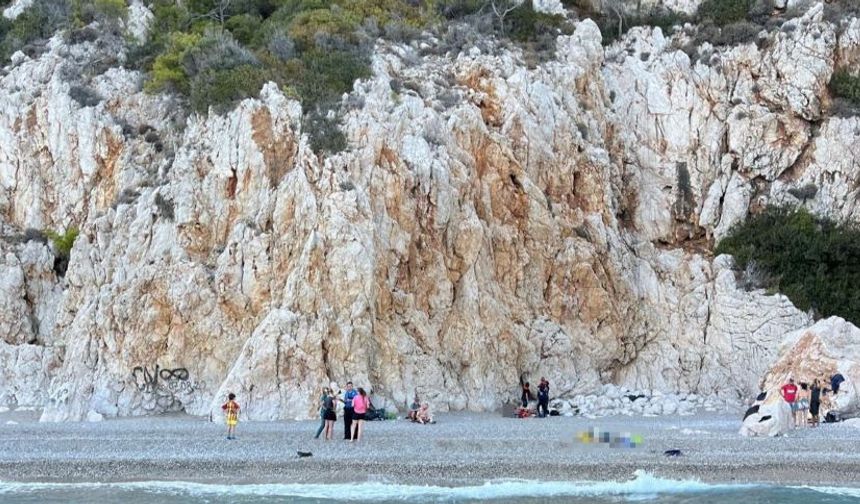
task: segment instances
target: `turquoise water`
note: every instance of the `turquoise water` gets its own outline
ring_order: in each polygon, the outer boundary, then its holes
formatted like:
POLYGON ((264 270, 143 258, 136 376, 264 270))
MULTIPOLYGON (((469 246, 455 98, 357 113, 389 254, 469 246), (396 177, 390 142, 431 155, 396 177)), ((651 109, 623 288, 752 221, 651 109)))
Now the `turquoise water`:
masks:
POLYGON ((860 503, 860 488, 808 487, 781 487, 758 485, 713 485, 690 481, 679 481, 657 478, 639 472, 634 480, 623 482, 559 482, 501 481, 466 487, 419 486, 378 483, 332 484, 328 485, 302 484, 214 485, 183 482, 161 482, 57 484, 0 482, 0 501, 4 504, 105 503, 140 504, 192 504, 229 503, 233 504, 316 503, 368 503, 379 504, 405 502, 476 503, 531 503, 546 502, 580 504, 589 503, 649 502, 668 504, 770 504, 818 503, 829 504, 860 503))

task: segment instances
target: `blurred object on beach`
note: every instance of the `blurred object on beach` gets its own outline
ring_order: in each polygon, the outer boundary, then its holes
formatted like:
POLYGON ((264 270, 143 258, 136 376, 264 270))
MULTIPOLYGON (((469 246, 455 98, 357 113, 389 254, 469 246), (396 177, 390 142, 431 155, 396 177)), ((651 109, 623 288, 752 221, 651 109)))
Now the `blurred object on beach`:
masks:
POLYGON ((633 434, 626 432, 615 433, 608 431, 602 431, 597 427, 590 427, 588 430, 577 433, 576 439, 583 444, 607 444, 612 448, 635 448, 641 446, 643 442, 643 437, 638 434, 633 434))

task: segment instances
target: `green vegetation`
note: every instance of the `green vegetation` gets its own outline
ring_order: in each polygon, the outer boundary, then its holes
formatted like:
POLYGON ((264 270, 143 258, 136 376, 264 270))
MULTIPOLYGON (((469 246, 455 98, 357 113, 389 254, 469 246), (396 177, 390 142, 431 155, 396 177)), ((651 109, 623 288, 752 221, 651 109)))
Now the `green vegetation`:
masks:
POLYGON ((860 75, 853 75, 845 70, 841 70, 834 73, 829 85, 831 91, 836 97, 845 99, 855 106, 860 106, 860 75))
POLYGON ((493 25, 497 33, 521 42, 533 42, 548 33, 556 34, 564 18, 534 12, 529 1, 501 16, 491 9, 487 0, 465 0, 418 2, 403 0, 247 0, 227 2, 223 0, 195 0, 179 4, 171 0, 155 0, 152 6, 155 19, 149 41, 145 46, 134 48, 132 57, 149 76, 145 89, 150 92, 174 92, 187 98, 193 110, 204 113, 211 107, 218 113, 227 110, 239 100, 257 96, 264 82, 272 81, 299 96, 306 116, 306 129, 316 151, 335 151, 345 147, 345 140, 327 111, 339 109, 341 96, 351 90, 355 81, 370 76, 370 52, 375 39, 381 35, 398 40, 408 40, 426 29, 433 29, 445 20, 477 15, 494 16, 493 25))
POLYGON ((0 16, 0 59, 6 61, 15 51, 22 50, 27 53, 35 49, 33 45, 49 38, 59 30, 79 28, 96 21, 107 24, 114 24, 125 17, 127 10, 125 0, 35 0, 31 5, 12 21, 0 16))
POLYGON ((718 26, 722 26, 746 20, 751 8, 754 6, 752 0, 706 0, 699 6, 698 13, 699 20, 708 20, 718 26))
POLYGON ((601 30, 604 45, 608 45, 617 40, 631 29, 640 26, 647 26, 660 27, 665 36, 670 34, 674 26, 683 25, 688 19, 685 15, 658 8, 652 11, 640 14, 628 14, 620 12, 609 14, 591 15, 601 30))
POLYGON ((735 227, 717 248, 715 252, 733 255, 737 266, 744 271, 752 264, 765 273, 765 288, 786 294, 796 306, 803 310, 812 309, 821 316, 838 315, 856 324, 860 322, 860 253, 860 228, 853 224, 838 224, 830 220, 814 216, 803 209, 769 207, 762 213, 749 218, 746 222, 735 227))
POLYGON ((53 243, 55 250, 57 254, 68 258, 74 243, 79 234, 79 229, 71 227, 61 234, 47 229, 44 233, 53 243))
POLYGON ((58 276, 64 276, 67 269, 70 257, 70 253, 74 243, 79 234, 78 228, 70 227, 62 234, 49 230, 44 231, 44 236, 50 239, 53 244, 55 258, 54 263, 54 269, 58 276))
MULTIPOLYGON (((529 1, 519 4, 510 0, 185 0, 147 0, 154 17, 146 44, 129 43, 127 64, 146 73, 145 91, 153 93, 175 93, 196 112, 225 112, 244 98, 256 97, 265 82, 272 81, 301 100, 313 146, 329 151, 343 148, 347 144, 339 131, 337 114, 343 94, 351 90, 356 80, 370 76, 370 54, 378 37, 407 42, 428 30, 444 36, 450 24, 463 21, 464 26, 479 27, 482 34, 514 40, 533 52, 552 53, 555 37, 565 25, 565 18, 536 12, 529 1)), ((37 0, 14 21, 0 19, 0 56, 6 58, 19 49, 39 51, 39 44, 59 30, 67 30, 70 43, 90 42, 105 32, 102 27, 116 27, 127 14, 127 0, 37 0), (97 31, 88 26, 94 22, 100 23, 97 31)), ((98 102, 97 96, 89 96, 80 85, 79 100, 84 107, 98 102)), ((458 44, 445 44, 449 49, 460 50, 458 44)))

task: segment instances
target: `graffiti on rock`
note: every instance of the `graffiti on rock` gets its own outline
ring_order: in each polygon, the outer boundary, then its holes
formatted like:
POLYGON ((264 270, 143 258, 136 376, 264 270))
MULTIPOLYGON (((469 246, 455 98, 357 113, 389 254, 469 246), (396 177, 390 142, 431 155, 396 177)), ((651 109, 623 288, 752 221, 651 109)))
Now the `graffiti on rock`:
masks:
POLYGON ((201 391, 206 388, 204 383, 191 380, 189 371, 185 368, 162 368, 157 364, 151 368, 147 366, 135 366, 132 371, 132 378, 138 390, 144 393, 144 397, 150 400, 146 402, 154 402, 149 409, 172 410, 179 410, 183 406, 179 396, 186 396, 196 391, 201 391))

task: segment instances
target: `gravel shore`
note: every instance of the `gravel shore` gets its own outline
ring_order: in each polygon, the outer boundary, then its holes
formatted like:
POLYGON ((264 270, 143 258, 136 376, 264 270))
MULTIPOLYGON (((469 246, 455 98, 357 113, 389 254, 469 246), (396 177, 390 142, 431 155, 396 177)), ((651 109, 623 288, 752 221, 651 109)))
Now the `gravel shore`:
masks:
POLYGON ((54 481, 58 482, 176 480, 219 483, 308 483, 362 481, 455 485, 475 484, 497 479, 586 480, 627 480, 639 469, 658 476, 679 479, 697 478, 701 481, 856 486, 860 467, 860 429, 838 424, 794 431, 786 437, 749 439, 738 436, 739 420, 735 415, 705 414, 682 417, 615 417, 590 420, 582 418, 510 419, 491 414, 456 413, 439 415, 437 424, 424 426, 402 421, 368 422, 364 441, 357 443, 344 442, 342 423, 337 424, 338 439, 329 442, 312 439, 317 422, 240 422, 237 440, 225 440, 223 425, 199 418, 184 416, 111 420, 97 423, 39 424, 37 412, 0 413, 0 479, 7 481, 54 481), (592 427, 605 431, 642 435, 643 444, 633 449, 579 443, 576 434, 592 427), (665 457, 664 450, 681 449, 681 457, 665 457), (312 451, 313 457, 297 458, 296 450, 312 451))

